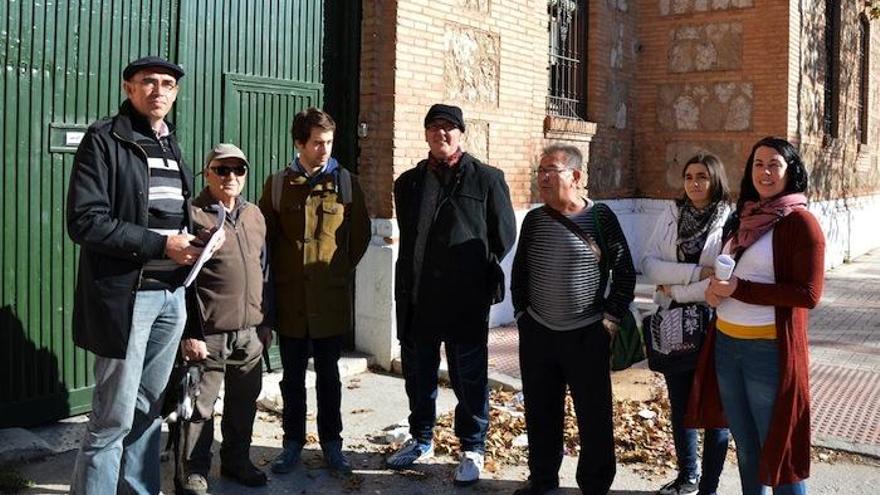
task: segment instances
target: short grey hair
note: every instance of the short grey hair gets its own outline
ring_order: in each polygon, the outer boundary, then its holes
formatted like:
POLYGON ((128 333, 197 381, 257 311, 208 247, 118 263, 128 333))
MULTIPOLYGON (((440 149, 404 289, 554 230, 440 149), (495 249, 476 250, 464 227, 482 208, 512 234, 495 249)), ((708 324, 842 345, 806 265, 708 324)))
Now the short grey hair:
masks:
POLYGON ((583 156, 580 150, 575 146, 563 144, 553 144, 545 147, 542 152, 542 158, 549 155, 553 155, 557 153, 562 153, 566 156, 565 167, 566 169, 582 171, 583 156))

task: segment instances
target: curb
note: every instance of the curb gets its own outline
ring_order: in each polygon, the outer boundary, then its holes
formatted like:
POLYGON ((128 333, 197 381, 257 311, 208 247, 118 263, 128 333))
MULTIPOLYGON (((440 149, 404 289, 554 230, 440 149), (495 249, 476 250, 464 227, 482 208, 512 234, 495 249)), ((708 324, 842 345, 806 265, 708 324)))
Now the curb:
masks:
MULTIPOLYGON (((0 465, 9 464, 24 463, 73 450, 78 448, 88 420, 88 414, 82 414, 53 423, 29 429, 21 428, 12 428, 0 429, 0 465)), ((358 353, 345 353, 340 359, 338 365, 341 378, 347 378, 368 371, 371 357, 358 353)), ((283 373, 279 372, 263 373, 263 390, 258 401, 267 399, 271 402, 281 403, 278 385, 283 373)), ((306 378, 306 388, 315 388, 315 376, 312 359, 310 360, 306 378)), ((223 387, 217 402, 222 412, 223 387)))
POLYGON ((822 447, 838 451, 843 451, 875 458, 880 459, 880 446, 854 442, 836 437, 818 435, 813 437, 812 444, 815 447, 822 447))
MULTIPOLYGON (((503 373, 491 370, 488 374, 488 384, 491 389, 495 389, 500 388, 501 390, 515 392, 522 390, 522 380, 503 373)), ((441 359, 438 374, 441 380, 449 381, 448 363, 445 359, 441 359)), ((402 377, 402 364, 399 357, 392 360, 391 367, 391 372, 402 377)))

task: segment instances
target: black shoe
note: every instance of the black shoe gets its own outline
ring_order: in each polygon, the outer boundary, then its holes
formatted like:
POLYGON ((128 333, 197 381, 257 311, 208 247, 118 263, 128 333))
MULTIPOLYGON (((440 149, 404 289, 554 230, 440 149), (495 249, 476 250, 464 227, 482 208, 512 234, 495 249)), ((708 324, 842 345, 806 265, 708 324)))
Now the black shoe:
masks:
POLYGON ((347 477, 351 475, 353 470, 351 463, 342 451, 342 440, 338 440, 321 443, 321 446, 324 460, 332 476, 337 477, 347 477))
POLYGON ((678 478, 663 486, 657 493, 657 495, 692 495, 698 492, 699 477, 685 477, 679 476, 678 478))
POLYGON ((300 461, 303 447, 302 443, 295 441, 285 441, 283 445, 283 451, 276 457, 271 466, 271 471, 277 474, 285 474, 291 472, 300 461))
POLYGON ((542 495, 558 488, 558 481, 554 483, 548 483, 544 484, 536 483, 530 480, 522 487, 514 491, 512 495, 542 495))
POLYGON ((221 465, 221 476, 231 479, 242 485, 250 487, 258 487, 267 485, 267 475, 249 462, 239 466, 231 467, 221 465))

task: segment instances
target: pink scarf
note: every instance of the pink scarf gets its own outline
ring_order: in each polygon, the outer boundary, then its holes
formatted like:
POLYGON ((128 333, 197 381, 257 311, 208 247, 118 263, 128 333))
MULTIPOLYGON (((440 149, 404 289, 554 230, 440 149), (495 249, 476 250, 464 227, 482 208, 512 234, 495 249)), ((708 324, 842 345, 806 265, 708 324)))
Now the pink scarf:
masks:
POLYGON ((739 228, 730 241, 730 253, 736 256, 753 244, 773 227, 777 222, 790 213, 794 211, 806 209, 807 197, 799 192, 780 196, 768 200, 754 201, 749 201, 744 204, 741 215, 739 228))

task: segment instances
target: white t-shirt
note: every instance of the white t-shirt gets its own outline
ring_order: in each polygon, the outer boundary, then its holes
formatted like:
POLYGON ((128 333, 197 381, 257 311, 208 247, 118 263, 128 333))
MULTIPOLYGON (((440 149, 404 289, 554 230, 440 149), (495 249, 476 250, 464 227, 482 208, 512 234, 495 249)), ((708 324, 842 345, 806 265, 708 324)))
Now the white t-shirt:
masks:
MULTIPOLYGON (((744 251, 733 272, 736 277, 742 280, 761 283, 775 283, 772 242, 773 236, 773 228, 744 251)), ((717 318, 726 322, 742 326, 763 326, 775 324, 775 307, 771 305, 756 305, 743 302, 731 297, 723 299, 717 309, 717 318)), ((723 252, 729 254, 729 241, 724 247, 723 252)))

